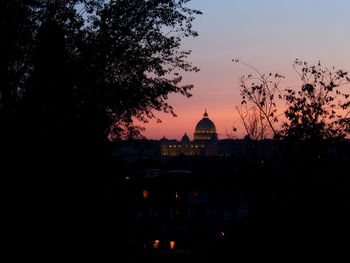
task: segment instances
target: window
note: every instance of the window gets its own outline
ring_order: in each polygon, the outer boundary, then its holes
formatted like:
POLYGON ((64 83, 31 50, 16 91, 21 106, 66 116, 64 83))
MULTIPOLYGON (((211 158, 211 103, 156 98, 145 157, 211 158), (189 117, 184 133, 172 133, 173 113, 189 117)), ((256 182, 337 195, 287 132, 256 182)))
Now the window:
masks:
POLYGON ((175 249, 175 241, 170 241, 169 244, 171 250, 175 249))
POLYGON ((149 190, 143 190, 143 198, 148 199, 149 197, 149 190))
POLYGON ((159 248, 160 244, 160 241, 158 240, 154 240, 153 243, 153 248, 155 248, 155 249, 159 248))

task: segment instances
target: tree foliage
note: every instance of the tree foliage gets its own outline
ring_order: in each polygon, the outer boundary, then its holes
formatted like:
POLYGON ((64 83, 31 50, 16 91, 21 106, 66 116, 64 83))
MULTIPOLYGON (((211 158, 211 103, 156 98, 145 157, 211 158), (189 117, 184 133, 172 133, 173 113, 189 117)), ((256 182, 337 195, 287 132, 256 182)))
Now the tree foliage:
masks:
POLYGON ((242 100, 240 106, 235 106, 238 112, 247 133, 251 139, 258 140, 265 139, 271 136, 278 136, 278 131, 275 124, 278 122, 278 116, 276 101, 276 96, 282 98, 278 87, 280 82, 284 77, 278 74, 262 74, 255 68, 238 60, 234 60, 235 63, 240 63, 253 69, 254 73, 246 76, 242 76, 239 81, 242 100))
MULTIPOLYGON (((302 82, 299 89, 286 88, 283 93, 279 88, 280 80, 285 77, 278 74, 262 74, 255 68, 244 63, 243 64, 253 69, 254 73, 240 78, 241 96, 242 98, 241 105, 236 107, 248 135, 253 139, 264 139, 272 135, 267 133, 267 129, 271 130, 274 137, 280 137, 296 139, 318 139, 343 138, 349 135, 350 129, 350 115, 349 117, 350 95, 349 90, 350 80, 346 71, 339 70, 334 67, 332 69, 324 68, 319 61, 317 65, 310 65, 306 62, 298 60, 294 61, 293 67, 300 77, 302 82), (276 105, 278 100, 282 100, 287 106, 283 114, 277 114, 278 110, 276 105), (283 123, 278 128, 279 117, 283 115, 283 123)), ((240 60, 234 60, 237 64, 240 60)))
POLYGON ((349 95, 349 90, 345 90, 349 87, 350 81, 348 73, 342 70, 324 68, 319 61, 317 65, 310 65, 306 62, 296 60, 293 66, 301 78, 302 84, 300 90, 287 89, 284 97, 287 103, 288 107, 285 113, 287 121, 283 123, 283 134, 287 137, 299 139, 312 139, 343 138, 350 133, 350 125, 349 108, 350 104, 349 95))
MULTIPOLYGON (((105 187, 121 171, 112 161, 107 136, 112 125, 115 139, 138 136, 140 129, 133 124, 134 118, 143 121, 154 117, 154 111, 162 111, 174 114, 173 108, 166 102, 170 93, 179 93, 189 97, 192 85, 181 85, 181 72, 199 70, 188 61, 190 51, 182 50, 181 43, 184 38, 197 36, 192 27, 193 17, 201 12, 186 7, 187 0, 2 0, 0 4, 0 131, 1 157, 4 171, 10 171, 2 177, 10 180, 7 184, 8 194, 16 204, 16 218, 22 218, 22 213, 34 215, 17 225, 31 225, 42 242, 39 246, 57 256, 57 251, 52 251, 58 241, 70 236, 74 237, 65 243, 81 256, 76 244, 96 251, 97 246, 103 248, 104 253, 98 253, 98 258, 105 253, 107 247, 119 248, 126 243, 129 228, 124 227, 129 223, 127 202, 116 203, 119 209, 115 210, 115 201, 111 206, 103 200, 105 187), (102 233, 110 233, 113 241, 108 245, 102 233)), ((19 228, 20 235, 26 235, 28 230, 19 228)))
MULTIPOLYGON (((195 15, 200 14, 199 10, 193 10, 186 7, 187 0, 113 0, 109 1, 99 0, 67 0, 47 1, 43 0, 13 1, 6 0, 1 2, 1 29, 5 36, 1 42, 2 61, 1 68, 2 81, 1 86, 1 117, 7 116, 7 112, 15 112, 17 103, 28 95, 29 90, 35 88, 30 81, 36 69, 35 52, 39 47, 39 30, 49 24, 56 24, 62 31, 64 38, 64 54, 70 80, 69 84, 75 99, 76 110, 75 115, 79 116, 93 109, 108 117, 104 129, 113 124, 114 137, 118 138, 138 134, 138 130, 132 123, 134 118, 143 121, 155 117, 154 111, 163 111, 175 115, 172 107, 166 102, 170 93, 181 93, 189 98, 192 85, 181 85, 181 71, 199 71, 186 59, 191 52, 181 49, 182 38, 197 36, 197 32, 192 29, 192 23, 195 15)), ((50 50, 51 46, 45 47, 50 50)))

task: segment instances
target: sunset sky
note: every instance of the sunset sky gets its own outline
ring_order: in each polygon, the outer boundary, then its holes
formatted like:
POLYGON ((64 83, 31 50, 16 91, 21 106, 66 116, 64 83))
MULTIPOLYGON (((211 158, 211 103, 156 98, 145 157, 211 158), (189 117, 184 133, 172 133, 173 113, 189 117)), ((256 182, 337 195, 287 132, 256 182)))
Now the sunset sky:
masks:
MULTIPOLYGON (((210 118, 216 125, 219 139, 225 139, 227 130, 230 134, 233 126, 240 127, 240 122, 234 107, 240 102, 238 78, 242 75, 251 73, 250 69, 240 64, 233 63, 231 59, 236 58, 257 68, 264 73, 277 72, 287 77, 279 88, 295 86, 299 83, 297 75, 291 66, 295 58, 307 61, 311 64, 320 60, 324 66, 331 66, 350 71, 350 0, 197 0, 193 0, 187 5, 192 8, 200 10, 204 13, 195 20, 194 27, 199 33, 199 37, 185 40, 182 48, 193 50, 189 60, 202 70, 198 73, 184 74, 183 84, 194 84, 193 97, 188 99, 179 95, 170 96, 169 103, 174 106, 177 117, 166 114, 156 113, 157 117, 161 118, 162 123, 151 122, 145 125, 146 131, 142 134, 151 139, 159 139, 164 136, 169 139, 180 139, 185 131, 192 140, 196 123, 200 120, 206 107, 210 118)), ((240 137, 244 136, 244 130, 239 129, 236 135, 240 137)))

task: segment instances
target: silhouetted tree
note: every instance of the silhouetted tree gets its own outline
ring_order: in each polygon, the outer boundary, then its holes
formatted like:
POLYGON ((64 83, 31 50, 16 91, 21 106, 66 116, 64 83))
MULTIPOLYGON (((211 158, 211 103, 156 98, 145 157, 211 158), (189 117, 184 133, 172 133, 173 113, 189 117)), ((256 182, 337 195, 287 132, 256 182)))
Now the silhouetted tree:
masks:
POLYGON ((31 59, 34 48, 34 40, 33 31, 36 27, 34 18, 35 14, 28 5, 34 5, 35 1, 5 0, 0 2, 0 30, 1 34, 0 43, 0 128, 1 158, 13 159, 18 149, 12 145, 13 141, 11 138, 16 138, 13 134, 16 130, 14 126, 16 122, 15 118, 19 99, 23 94, 25 83, 28 81, 29 73, 32 67, 32 63, 31 59))
MULTIPOLYGON (((18 85, 25 81, 29 62, 29 55, 32 51, 33 41, 32 31, 34 26, 33 13, 26 5, 23 1, 14 1, 6 0, 0 2, 0 31, 2 36, 0 40, 0 77, 0 90, 1 94, 0 99, 0 117, 3 118, 13 112, 17 97, 18 88, 22 87, 18 85)), ((33 3, 34 1, 27 1, 33 3)))
MULTIPOLYGON (((23 211, 34 213, 33 220, 28 220, 37 230, 37 234, 45 241, 54 240, 52 248, 58 244, 58 239, 67 236, 65 243, 76 251, 74 241, 91 248, 92 244, 97 244, 91 239, 100 240, 111 235, 122 244, 129 228, 126 212, 126 204, 120 202, 117 217, 115 209, 101 201, 103 184, 119 170, 109 167, 107 137, 112 127, 112 138, 124 138, 138 135, 140 129, 132 124, 134 119, 142 121, 155 117, 154 111, 163 111, 176 115, 167 101, 169 94, 177 92, 189 98, 191 85, 181 85, 181 71, 199 71, 187 59, 190 52, 181 49, 181 39, 198 35, 192 28, 193 16, 201 12, 186 7, 187 0, 105 0, 59 0, 55 1, 35 0, 30 1, 4 0, 1 4, 1 54, 0 127, 7 127, 7 131, 1 130, 1 140, 8 145, 0 150, 7 157, 10 149, 15 164, 11 172, 18 171, 21 176, 13 177, 16 184, 24 184, 15 191, 20 203, 33 205, 23 211), (44 222, 37 217, 45 218, 44 222), (106 204, 109 209, 103 209, 106 204)), ((110 245, 116 247, 115 242, 110 245)))
MULTIPOLYGON (((285 77, 278 74, 262 74, 255 68, 244 63, 243 64, 252 68, 257 76, 251 74, 241 77, 240 82, 242 99, 241 104, 237 109, 248 135, 253 139, 261 139, 266 138, 267 129, 271 130, 276 137, 282 136, 291 139, 317 139, 344 138, 350 133, 350 121, 349 112, 350 100, 349 98, 350 94, 346 89, 350 84, 350 80, 346 71, 338 70, 333 66, 332 70, 322 67, 320 62, 316 65, 310 66, 305 62, 296 60, 292 66, 301 78, 302 84, 300 90, 286 88, 284 94, 278 89, 280 79, 285 77), (276 99, 284 100, 287 104, 287 108, 284 113, 286 119, 279 130, 275 125, 278 121, 278 117, 284 114, 277 115, 276 99)), ((239 64, 239 59, 233 61, 239 64)))
POLYGON ((74 95, 82 113, 94 108, 110 119, 105 125, 105 130, 113 124, 112 137, 119 138, 138 134, 139 129, 132 124, 134 118, 144 121, 155 117, 153 111, 165 111, 175 115, 172 108, 166 101, 170 93, 180 93, 189 97, 191 85, 180 86, 181 78, 180 71, 198 71, 186 58, 191 52, 181 50, 180 45, 183 38, 198 35, 191 27, 195 15, 201 12, 184 7, 188 0, 137 1, 90 1, 86 0, 78 1, 46 1, 35 0, 31 1, 3 1, 1 10, 3 13, 1 25, 7 38, 2 41, 2 52, 7 59, 2 60, 1 74, 7 77, 2 79, 1 116, 7 111, 14 111, 16 103, 26 91, 26 80, 31 76, 33 65, 32 55, 36 45, 36 35, 42 24, 49 19, 62 28, 64 36, 67 55, 67 64, 72 77, 74 95), (9 75, 17 75, 10 80, 9 75))
POLYGON ((346 89, 350 84, 348 73, 342 70, 338 70, 334 68, 330 69, 322 67, 320 62, 316 65, 311 66, 304 62, 296 60, 293 66, 301 78, 302 84, 300 90, 287 89, 284 97, 288 105, 285 115, 288 121, 283 123, 283 135, 290 138, 301 139, 314 139, 343 138, 350 133, 350 119, 349 115, 350 111, 348 109, 350 105, 349 93, 346 89))
POLYGON ((279 135, 279 130, 275 127, 279 116, 277 112, 276 100, 276 96, 281 97, 278 85, 279 87, 280 80, 284 78, 284 77, 278 74, 261 74, 256 68, 251 66, 234 58, 233 62, 242 64, 252 69, 255 73, 240 77, 240 89, 242 100, 240 106, 235 106, 243 123, 245 129, 250 138, 256 140, 265 139, 272 136, 275 137, 279 135))

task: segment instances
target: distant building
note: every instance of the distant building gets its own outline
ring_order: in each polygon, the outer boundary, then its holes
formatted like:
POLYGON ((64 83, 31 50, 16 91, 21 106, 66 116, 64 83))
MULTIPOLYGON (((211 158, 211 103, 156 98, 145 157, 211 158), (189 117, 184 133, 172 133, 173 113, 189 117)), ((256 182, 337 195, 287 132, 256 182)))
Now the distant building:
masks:
POLYGON ((203 120, 200 120, 196 126, 194 134, 194 141, 198 141, 196 142, 202 141, 206 142, 211 141, 217 141, 218 138, 217 137, 216 128, 213 122, 208 118, 208 114, 205 109, 205 112, 202 119, 203 120))
POLYGON ((161 141, 161 156, 177 156, 181 155, 190 156, 199 156, 197 155, 206 156, 214 156, 218 154, 218 138, 215 125, 209 118, 206 109, 203 117, 198 123, 195 128, 194 136, 194 140, 190 142, 190 140, 186 133, 184 135, 181 141, 173 140, 168 140, 164 137, 161 141))

